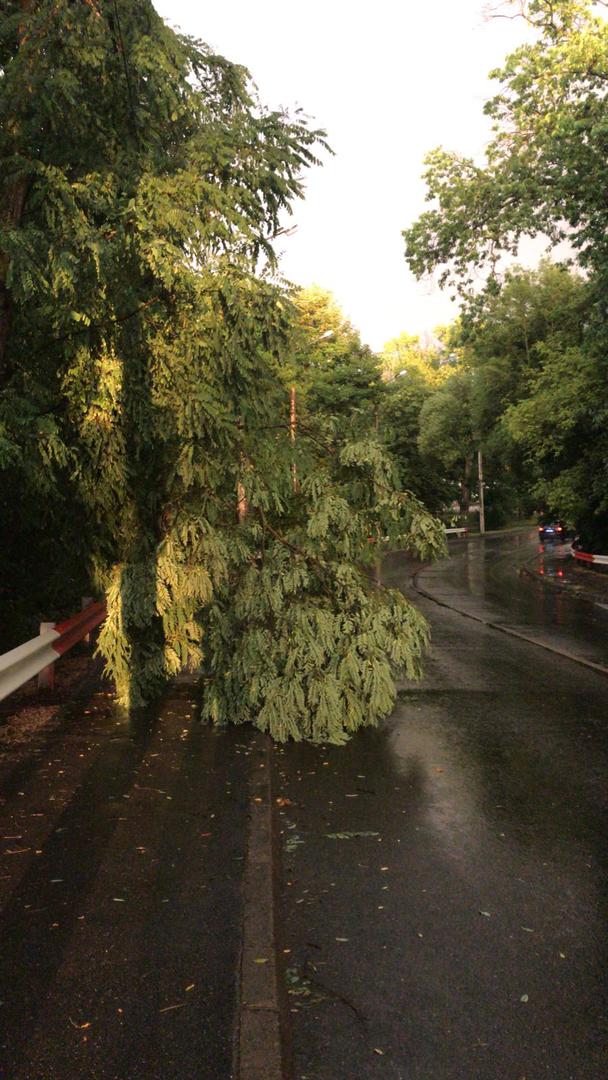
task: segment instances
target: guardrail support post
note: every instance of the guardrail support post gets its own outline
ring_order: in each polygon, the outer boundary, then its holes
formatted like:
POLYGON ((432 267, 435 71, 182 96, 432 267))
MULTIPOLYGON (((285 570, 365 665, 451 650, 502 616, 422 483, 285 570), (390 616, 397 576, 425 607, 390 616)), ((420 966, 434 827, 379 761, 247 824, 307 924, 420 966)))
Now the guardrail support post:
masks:
MULTIPOLYGON (((51 664, 38 673, 38 688, 54 689, 54 664, 51 664)), ((40 624, 39 633, 42 634, 49 630, 54 629, 56 623, 52 622, 41 622, 40 624)))
MULTIPOLYGON (((94 602, 94 598, 89 596, 83 596, 81 599, 81 610, 85 610, 88 606, 94 602)), ((90 646, 91 640, 91 634, 89 633, 82 638, 83 642, 87 647, 90 646)))

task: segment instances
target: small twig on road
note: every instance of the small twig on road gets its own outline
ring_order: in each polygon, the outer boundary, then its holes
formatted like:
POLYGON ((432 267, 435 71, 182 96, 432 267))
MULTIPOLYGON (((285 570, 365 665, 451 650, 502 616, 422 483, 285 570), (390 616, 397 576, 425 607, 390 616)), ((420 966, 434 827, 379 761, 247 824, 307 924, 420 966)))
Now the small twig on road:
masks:
POLYGON ((330 998, 339 1001, 350 1009, 367 1034, 369 1021, 352 1001, 345 996, 329 987, 310 973, 312 968, 314 972, 314 965, 307 957, 304 962, 303 969, 305 976, 311 985, 319 989, 330 998))

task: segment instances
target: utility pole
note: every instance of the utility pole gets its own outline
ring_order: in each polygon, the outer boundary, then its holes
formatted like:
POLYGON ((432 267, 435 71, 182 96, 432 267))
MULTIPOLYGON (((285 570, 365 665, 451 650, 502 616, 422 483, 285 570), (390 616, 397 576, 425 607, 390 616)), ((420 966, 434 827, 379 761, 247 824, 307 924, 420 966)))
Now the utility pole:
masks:
POLYGON ((483 466, 482 451, 480 447, 478 450, 478 472, 479 494, 479 526, 480 534, 485 534, 485 512, 484 493, 483 466))

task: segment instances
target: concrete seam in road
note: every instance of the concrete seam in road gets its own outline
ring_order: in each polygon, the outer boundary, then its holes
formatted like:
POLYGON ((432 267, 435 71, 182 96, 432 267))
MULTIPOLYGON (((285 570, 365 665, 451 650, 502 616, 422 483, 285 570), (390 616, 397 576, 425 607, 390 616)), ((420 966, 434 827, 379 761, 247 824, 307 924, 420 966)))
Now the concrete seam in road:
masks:
POLYGON ((438 599, 417 584, 418 573, 412 576, 412 582, 416 591, 436 604, 497 631, 536 646, 561 657, 565 658, 605 676, 608 676, 608 668, 596 663, 549 644, 540 641, 505 625, 486 620, 479 616, 464 611, 438 599))
POLYGON ((272 764, 270 739, 266 736, 257 735, 252 746, 252 769, 249 786, 250 815, 243 884, 243 920, 237 1013, 237 1033, 235 1049, 235 1080, 288 1080, 283 1021, 286 1011, 283 1001, 284 991, 278 959, 276 934, 277 910, 275 875, 276 867, 276 846, 272 789, 272 764))

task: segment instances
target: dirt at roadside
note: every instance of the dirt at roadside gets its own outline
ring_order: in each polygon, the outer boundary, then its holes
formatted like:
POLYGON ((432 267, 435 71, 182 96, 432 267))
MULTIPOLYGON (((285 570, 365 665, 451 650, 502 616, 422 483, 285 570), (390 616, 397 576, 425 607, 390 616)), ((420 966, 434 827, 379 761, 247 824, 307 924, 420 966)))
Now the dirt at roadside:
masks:
POLYGON ((591 600, 608 603, 608 572, 593 570, 577 562, 574 562, 569 570, 569 575, 573 582, 580 591, 582 595, 591 600))
POLYGON ((604 602, 608 603, 608 573, 601 570, 593 569, 571 558, 566 563, 565 570, 564 583, 573 585, 580 595, 591 601, 604 602))
POLYGON ((55 665, 55 686, 51 689, 39 689, 35 677, 0 703, 0 760, 6 752, 25 747, 39 735, 52 729, 59 721, 63 707, 82 694, 88 692, 101 682, 101 663, 90 655, 75 654, 61 658, 55 665))

